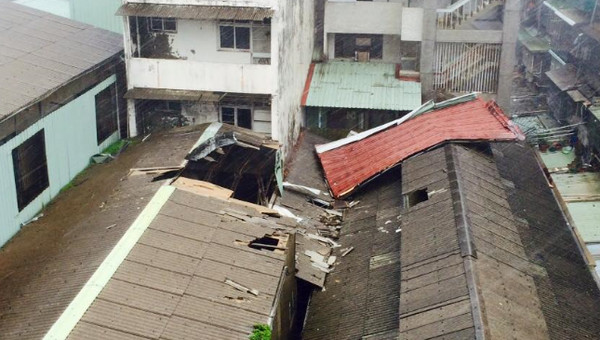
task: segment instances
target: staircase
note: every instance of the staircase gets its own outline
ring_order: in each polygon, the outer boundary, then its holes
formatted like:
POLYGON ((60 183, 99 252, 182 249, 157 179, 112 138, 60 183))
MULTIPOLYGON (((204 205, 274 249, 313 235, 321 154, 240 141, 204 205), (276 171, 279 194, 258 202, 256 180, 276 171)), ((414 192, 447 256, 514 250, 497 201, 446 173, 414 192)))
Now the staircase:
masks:
POLYGON ((472 91, 487 92, 496 92, 500 57, 500 44, 476 44, 454 43, 442 43, 437 45, 434 78, 434 87, 438 89, 445 89, 452 92, 468 92, 472 91))
POLYGON ((438 29, 458 29, 470 19, 477 15, 487 13, 489 9, 501 4, 501 1, 487 0, 461 0, 452 4, 446 8, 436 10, 437 14, 437 25, 438 29))

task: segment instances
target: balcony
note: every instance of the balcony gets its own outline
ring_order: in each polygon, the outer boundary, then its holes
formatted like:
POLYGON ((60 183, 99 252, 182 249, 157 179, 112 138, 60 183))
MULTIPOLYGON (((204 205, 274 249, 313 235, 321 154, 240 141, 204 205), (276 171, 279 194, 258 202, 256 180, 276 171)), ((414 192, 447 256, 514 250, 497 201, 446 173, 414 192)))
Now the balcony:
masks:
POLYGON ((274 83, 273 69, 271 65, 249 64, 234 64, 203 62, 184 60, 134 58, 129 60, 128 71, 130 75, 130 88, 156 88, 204 91, 258 94, 272 94, 274 90, 274 83))

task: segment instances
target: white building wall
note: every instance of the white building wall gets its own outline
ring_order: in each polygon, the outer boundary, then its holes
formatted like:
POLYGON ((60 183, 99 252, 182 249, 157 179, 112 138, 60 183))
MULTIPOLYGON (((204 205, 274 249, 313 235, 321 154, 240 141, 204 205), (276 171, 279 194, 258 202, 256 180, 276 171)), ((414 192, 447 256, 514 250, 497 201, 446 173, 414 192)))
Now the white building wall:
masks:
POLYGON ((293 143, 298 137, 302 120, 301 100, 312 55, 314 40, 314 0, 296 1, 280 0, 279 8, 272 22, 272 65, 277 71, 276 84, 272 104, 272 137, 284 144, 284 155, 292 147, 293 143))
POLYGON ((219 50, 219 33, 217 21, 199 20, 187 20, 179 19, 177 22, 177 33, 172 33, 168 34, 172 53, 176 57, 192 61, 223 63, 227 63, 248 64, 252 63, 252 56, 251 52, 219 50))
POLYGON ((273 65, 239 64, 197 62, 185 60, 157 59, 134 58, 129 61, 128 68, 130 75, 129 88, 154 88, 226 92, 256 94, 271 94, 274 88, 272 80, 273 65))
POLYGON ((116 81, 114 74, 84 94, 35 123, 0 147, 0 246, 6 243, 14 234, 18 232, 22 224, 32 218, 59 193, 61 189, 89 164, 90 156, 101 151, 109 145, 119 139, 118 131, 100 145, 97 145, 96 130, 95 95, 116 81), (44 129, 49 183, 49 187, 19 213, 18 206, 12 156, 12 150, 42 129, 44 129))
POLYGON ((328 1, 325 6, 324 33, 333 33, 380 34, 400 35, 402 26, 402 3, 388 2, 371 2, 367 1, 353 2, 334 2, 328 1))

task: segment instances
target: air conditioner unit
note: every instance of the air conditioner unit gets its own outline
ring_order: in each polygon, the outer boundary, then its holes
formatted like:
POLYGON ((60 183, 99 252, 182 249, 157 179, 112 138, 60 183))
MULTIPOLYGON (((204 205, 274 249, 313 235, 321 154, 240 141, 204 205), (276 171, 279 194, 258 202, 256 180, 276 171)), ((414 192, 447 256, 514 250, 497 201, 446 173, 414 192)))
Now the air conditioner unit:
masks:
POLYGON ((370 60, 370 52, 366 51, 355 51, 355 61, 360 62, 369 62, 370 60))

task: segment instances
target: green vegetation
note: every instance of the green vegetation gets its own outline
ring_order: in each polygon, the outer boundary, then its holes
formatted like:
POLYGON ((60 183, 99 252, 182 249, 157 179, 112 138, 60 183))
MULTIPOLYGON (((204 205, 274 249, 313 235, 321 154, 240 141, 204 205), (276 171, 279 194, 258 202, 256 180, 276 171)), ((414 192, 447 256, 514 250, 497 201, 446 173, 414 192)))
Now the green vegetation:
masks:
POLYGON ((271 330, 269 326, 265 324, 258 324, 253 326, 253 331, 249 338, 251 340, 270 340, 271 338, 271 330))
POLYGON ((113 155, 114 155, 120 151, 123 146, 127 143, 127 140, 122 139, 115 142, 110 145, 105 149, 104 149, 102 153, 113 155))

